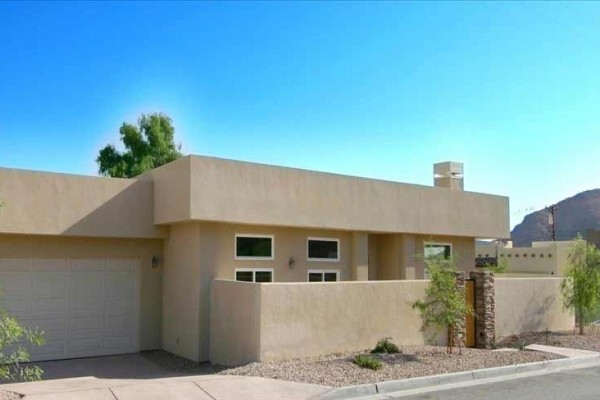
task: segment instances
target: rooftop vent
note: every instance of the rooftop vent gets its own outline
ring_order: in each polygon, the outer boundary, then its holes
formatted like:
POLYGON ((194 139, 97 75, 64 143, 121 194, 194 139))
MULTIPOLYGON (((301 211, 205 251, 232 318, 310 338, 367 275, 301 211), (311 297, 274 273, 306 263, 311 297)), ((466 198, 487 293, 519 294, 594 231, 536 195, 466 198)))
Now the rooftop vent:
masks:
POLYGON ((456 190, 463 190, 464 188, 463 163, 449 161, 434 164, 434 186, 437 187, 446 188, 456 190))

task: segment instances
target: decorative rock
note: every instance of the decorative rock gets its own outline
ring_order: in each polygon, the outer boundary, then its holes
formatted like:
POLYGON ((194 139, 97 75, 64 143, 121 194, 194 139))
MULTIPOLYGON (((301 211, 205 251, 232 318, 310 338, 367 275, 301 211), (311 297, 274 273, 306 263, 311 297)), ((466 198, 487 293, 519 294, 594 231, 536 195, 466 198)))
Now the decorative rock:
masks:
POLYGON ((470 271, 470 278, 474 280, 475 284, 475 324, 476 344, 477 348, 491 349, 495 342, 495 300, 494 277, 493 273, 489 271, 470 271))

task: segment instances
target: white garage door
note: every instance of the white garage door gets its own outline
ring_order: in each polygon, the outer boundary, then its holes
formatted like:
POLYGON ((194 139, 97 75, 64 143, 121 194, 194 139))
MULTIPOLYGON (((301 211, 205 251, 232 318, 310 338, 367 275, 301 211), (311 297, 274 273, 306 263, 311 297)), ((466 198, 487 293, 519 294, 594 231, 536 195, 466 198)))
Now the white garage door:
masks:
POLYGON ((3 288, 2 307, 25 324, 43 330, 46 344, 39 348, 31 349, 32 360, 37 361, 138 352, 138 323, 137 312, 138 286, 137 261, 133 259, 51 259, 29 258, 0 258, 0 284, 3 288))

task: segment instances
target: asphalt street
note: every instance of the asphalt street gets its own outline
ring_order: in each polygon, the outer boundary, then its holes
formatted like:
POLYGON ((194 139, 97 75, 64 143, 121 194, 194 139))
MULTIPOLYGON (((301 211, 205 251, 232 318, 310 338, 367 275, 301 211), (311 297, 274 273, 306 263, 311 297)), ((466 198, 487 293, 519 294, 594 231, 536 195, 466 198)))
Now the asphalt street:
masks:
POLYGON ((404 400, 428 399, 435 400, 468 400, 473 399, 510 400, 514 399, 523 400, 541 400, 600 399, 600 365, 588 368, 573 369, 547 374, 471 386, 407 396, 391 397, 404 400))

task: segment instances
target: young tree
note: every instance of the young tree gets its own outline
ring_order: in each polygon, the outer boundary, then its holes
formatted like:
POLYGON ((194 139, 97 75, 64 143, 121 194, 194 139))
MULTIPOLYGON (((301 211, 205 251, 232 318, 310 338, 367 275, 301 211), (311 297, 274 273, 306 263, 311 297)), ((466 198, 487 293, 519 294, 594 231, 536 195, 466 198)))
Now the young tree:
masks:
POLYGON ((99 166, 99 175, 122 178, 131 178, 149 170, 175 160, 181 157, 180 145, 174 145, 174 129, 171 118, 162 113, 155 113, 147 115, 142 114, 138 121, 137 126, 124 122, 120 129, 121 140, 126 150, 120 153, 113 145, 108 145, 99 151, 99 155, 96 160, 99 166))
MULTIPOLYGON (((432 327, 439 329, 447 328, 449 337, 447 350, 451 355, 456 337, 455 329, 459 324, 463 324, 467 315, 472 315, 473 311, 466 301, 465 292, 457 287, 455 275, 456 268, 455 263, 453 258, 446 259, 442 256, 426 257, 425 260, 426 268, 430 278, 430 282, 426 289, 426 299, 417 301, 412 305, 413 309, 417 309, 423 321, 422 330, 432 327)), ((459 342, 459 355, 461 351, 460 340, 459 342)))
MULTIPOLYGON (((27 343, 34 345, 40 346, 44 343, 43 332, 36 330, 31 330, 21 325, 17 319, 8 315, 5 311, 0 309, 0 381, 17 380, 26 381, 37 380, 41 379, 42 371, 38 366, 22 366, 21 364, 30 361, 30 356, 24 346, 27 343)), ((0 202, 0 210, 4 204, 0 202)))
POLYGON ((588 322, 588 318, 600 304, 600 252, 593 244, 589 244, 579 236, 574 241, 569 252, 568 263, 565 273, 565 278, 561 284, 561 290, 563 297, 563 301, 564 307, 575 313, 576 323, 579 327, 579 334, 584 335, 584 326, 588 322))

